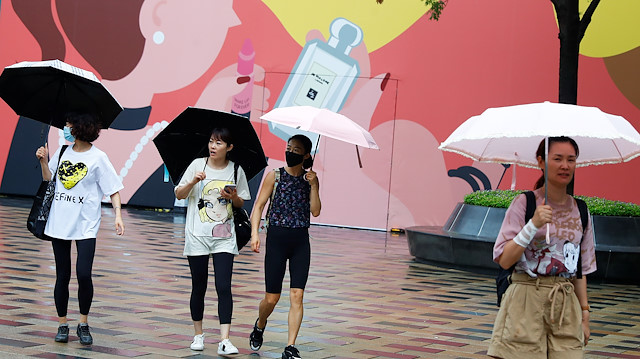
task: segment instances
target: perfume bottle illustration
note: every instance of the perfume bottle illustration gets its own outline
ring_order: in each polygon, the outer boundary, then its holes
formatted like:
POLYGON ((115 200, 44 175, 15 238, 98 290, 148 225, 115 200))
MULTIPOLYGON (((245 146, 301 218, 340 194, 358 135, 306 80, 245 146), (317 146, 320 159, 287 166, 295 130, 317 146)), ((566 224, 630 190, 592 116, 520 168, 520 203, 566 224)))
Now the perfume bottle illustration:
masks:
MULTIPOLYGON (((349 55, 352 49, 362 41, 363 33, 360 27, 344 18, 336 18, 330 24, 330 39, 325 43, 318 39, 307 42, 291 72, 274 108, 304 105, 327 109, 337 112, 342 108, 360 73, 358 62, 349 55)), ((298 130, 285 126, 269 123, 270 130, 273 134, 286 141, 294 134, 302 133, 308 136, 314 144, 313 152, 319 135, 298 130)))
POLYGON ((244 90, 234 96, 232 102, 231 112, 249 118, 251 109, 251 102, 253 94, 253 87, 254 75, 253 77, 255 53, 251 40, 247 38, 244 42, 242 47, 238 55, 237 72, 238 78, 249 78, 248 82, 244 90))

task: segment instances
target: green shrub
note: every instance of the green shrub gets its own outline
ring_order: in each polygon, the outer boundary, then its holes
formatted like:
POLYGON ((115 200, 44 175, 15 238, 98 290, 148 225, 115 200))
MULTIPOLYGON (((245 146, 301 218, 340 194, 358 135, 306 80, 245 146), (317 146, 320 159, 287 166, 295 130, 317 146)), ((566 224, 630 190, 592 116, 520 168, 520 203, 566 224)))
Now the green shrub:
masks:
MULTIPOLYGON (((640 216, 640 206, 633 203, 614 201, 596 197, 575 196, 585 201, 589 210, 592 215, 611 216, 632 216, 636 217, 640 216)), ((464 197, 464 203, 472 205, 500 208, 507 208, 515 197, 525 191, 519 190, 491 190, 489 191, 477 191, 469 194, 464 197)))

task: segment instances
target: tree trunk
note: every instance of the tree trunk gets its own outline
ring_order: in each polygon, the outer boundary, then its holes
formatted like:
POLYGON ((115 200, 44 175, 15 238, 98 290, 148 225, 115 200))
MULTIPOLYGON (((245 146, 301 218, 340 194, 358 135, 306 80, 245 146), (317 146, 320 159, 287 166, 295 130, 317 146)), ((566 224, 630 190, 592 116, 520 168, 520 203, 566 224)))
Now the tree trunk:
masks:
POLYGON ((579 45, 591 20, 592 15, 601 0, 591 0, 589 6, 580 20, 579 7, 579 0, 551 0, 555 8, 559 29, 560 50, 559 73, 559 92, 558 103, 577 104, 578 74, 579 45))
POLYGON ((577 104, 578 66, 580 36, 579 38, 580 24, 578 0, 552 0, 556 10, 557 17, 559 28, 560 52, 559 71, 559 92, 558 103, 577 104))

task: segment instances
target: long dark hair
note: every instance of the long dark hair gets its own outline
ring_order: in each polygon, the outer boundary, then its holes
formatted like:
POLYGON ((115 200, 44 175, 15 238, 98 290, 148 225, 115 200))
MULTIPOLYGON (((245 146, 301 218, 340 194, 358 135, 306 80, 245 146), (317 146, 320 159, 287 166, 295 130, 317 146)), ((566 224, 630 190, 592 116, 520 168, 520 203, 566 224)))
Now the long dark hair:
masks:
MULTIPOLYGON (((291 140, 295 140, 301 143, 304 149, 306 156, 306 154, 310 154, 312 147, 312 143, 310 139, 306 136, 301 134, 297 134, 289 138, 287 142, 290 142, 291 140)), ((303 168, 306 169, 311 168, 313 164, 313 159, 311 156, 308 158, 303 160, 303 168)))
MULTIPOLYGON (((572 138, 564 136, 559 136, 557 137, 549 137, 549 147, 550 149, 553 143, 570 143, 574 149, 576 153, 577 158, 579 154, 579 149, 577 143, 572 138)), ((536 159, 539 155, 543 161, 546 161, 545 154, 545 140, 543 139, 540 143, 536 152, 536 159)), ((542 175, 536 182, 534 186, 534 190, 540 188, 544 185, 544 169, 542 175)), ((567 193, 572 195, 574 188, 574 177, 567 186, 567 193)))

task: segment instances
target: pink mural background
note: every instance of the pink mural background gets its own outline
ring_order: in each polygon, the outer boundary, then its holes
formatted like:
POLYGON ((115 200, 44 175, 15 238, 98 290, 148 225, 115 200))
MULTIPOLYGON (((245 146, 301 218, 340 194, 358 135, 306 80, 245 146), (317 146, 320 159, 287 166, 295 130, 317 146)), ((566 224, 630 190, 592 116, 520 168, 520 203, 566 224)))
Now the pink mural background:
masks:
MULTIPOLYGON (((558 32, 552 5, 547 1, 492 0, 489 7, 482 1, 450 1, 440 21, 430 21, 424 16, 383 46, 369 53, 366 39, 350 53, 360 66, 360 75, 341 112, 370 130, 382 150, 360 150, 363 167, 359 168, 354 146, 322 138, 314 169, 319 173, 323 211, 318 223, 378 229, 416 225, 442 225, 457 202, 473 189, 464 179, 449 176, 449 170, 470 165, 483 171, 492 188, 509 188, 512 172, 497 164, 477 164, 458 155, 440 152, 436 147, 463 121, 489 107, 556 100, 558 89, 558 32)), ((63 1, 39 1, 45 10, 50 2, 52 24, 64 45, 61 60, 95 72, 125 108, 150 110, 137 129, 108 129, 95 144, 108 153, 118 172, 127 167, 126 162, 135 157, 124 178, 123 201, 145 206, 144 183, 166 191, 170 184, 154 183, 162 163, 150 139, 188 105, 230 111, 232 97, 245 89, 247 83, 239 81, 235 65, 244 40, 250 39, 256 52, 251 117, 273 169, 283 164, 285 141, 272 134, 259 116, 273 107, 302 49, 270 7, 258 0, 197 0, 186 2, 164 2, 159 0, 79 1, 86 12, 98 18, 107 11, 91 7, 105 6, 135 27, 137 45, 113 45, 114 51, 104 51, 110 32, 90 32, 96 23, 70 10, 57 9, 63 1), (154 34, 161 30, 165 39, 160 45, 153 41, 154 34)), ((638 77, 637 49, 609 58, 580 57, 578 104, 598 107, 607 112, 623 115, 637 128, 640 119, 639 82, 620 80, 638 77)), ((21 0, 0 2, 0 67, 27 60, 36 61, 50 56, 43 50, 55 40, 37 40, 37 32, 51 32, 41 20, 28 23, 17 15, 21 0)), ((640 160, 619 165, 584 168, 577 171, 576 193, 639 203, 640 192, 635 180, 640 170, 640 160)), ((3 183, 32 172, 37 163, 32 151, 13 152, 18 117, 4 102, 0 102, 0 177, 3 183), (5 166, 13 155, 25 166, 25 171, 5 166)), ((530 188, 539 174, 536 170, 518 169, 518 188, 530 188)), ((329 23, 322 29, 308 28, 306 39, 324 39, 329 23)), ((48 137, 52 151, 60 142, 57 130, 52 130, 48 137)), ((0 192, 30 195, 36 188, 26 188, 0 192)))

